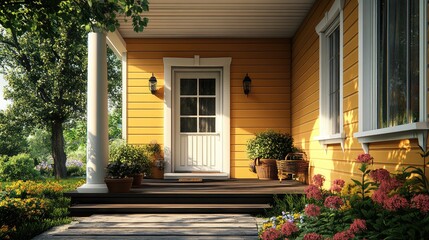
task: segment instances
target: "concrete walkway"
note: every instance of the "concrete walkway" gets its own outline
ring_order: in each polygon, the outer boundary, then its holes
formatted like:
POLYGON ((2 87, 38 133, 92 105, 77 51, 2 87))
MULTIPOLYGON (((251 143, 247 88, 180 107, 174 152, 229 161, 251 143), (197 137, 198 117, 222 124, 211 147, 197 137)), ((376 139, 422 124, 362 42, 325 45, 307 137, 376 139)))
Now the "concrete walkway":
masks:
POLYGON ((54 228, 34 238, 35 240, 48 239, 65 239, 69 240, 74 239, 157 239, 170 239, 174 240, 193 239, 258 239, 257 223, 258 219, 247 214, 109 214, 93 215, 89 217, 76 218, 76 221, 70 224, 54 228))

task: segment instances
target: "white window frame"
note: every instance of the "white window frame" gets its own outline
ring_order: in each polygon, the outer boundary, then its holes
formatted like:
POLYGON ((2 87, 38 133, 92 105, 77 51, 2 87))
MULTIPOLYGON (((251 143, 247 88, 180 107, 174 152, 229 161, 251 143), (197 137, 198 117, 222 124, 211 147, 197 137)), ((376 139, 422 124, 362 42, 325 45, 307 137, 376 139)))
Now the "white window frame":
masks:
POLYGON ((340 144, 343 151, 344 151, 345 136, 343 125, 343 44, 343 12, 344 0, 336 0, 328 12, 326 12, 324 17, 316 27, 316 31, 319 35, 319 113, 319 136, 316 138, 326 151, 329 144, 340 144), (339 87, 339 95, 340 133, 333 133, 331 120, 329 118, 330 99, 329 96, 330 83, 329 52, 329 36, 336 27, 339 27, 339 87))
POLYGON ((361 143, 363 149, 367 154, 369 151, 369 144, 373 142, 379 142, 408 139, 418 139, 418 144, 426 151, 429 124, 427 121, 427 105, 426 101, 427 89, 427 25, 427 1, 420 1, 420 23, 425 23, 420 25, 420 70, 420 90, 419 95, 420 99, 419 122, 378 129, 377 126, 377 103, 377 86, 377 77, 376 44, 377 38, 376 29, 377 9, 376 7, 377 1, 373 0, 359 0, 359 7, 359 91, 358 95, 359 99, 359 132, 354 133, 354 137, 361 143))

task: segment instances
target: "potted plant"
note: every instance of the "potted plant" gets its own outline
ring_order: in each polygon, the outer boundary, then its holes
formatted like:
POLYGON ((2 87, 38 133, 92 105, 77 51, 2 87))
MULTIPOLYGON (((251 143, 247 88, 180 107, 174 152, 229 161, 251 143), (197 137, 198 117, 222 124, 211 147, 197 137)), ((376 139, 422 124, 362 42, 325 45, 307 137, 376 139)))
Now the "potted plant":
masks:
POLYGON ((147 154, 151 160, 151 177, 155 179, 163 179, 164 177, 164 172, 165 162, 162 156, 161 151, 161 146, 157 143, 153 143, 146 145, 145 149, 147 154))
POLYGON ((255 134, 255 137, 249 140, 246 145, 248 157, 253 160, 253 165, 259 179, 265 180, 272 179, 277 179, 277 173, 276 160, 284 160, 287 154, 293 151, 293 139, 290 134, 277 132, 273 130, 267 130, 262 132, 255 134))
POLYGON ((130 170, 130 175, 134 178, 133 186, 141 185, 142 179, 143 181, 144 174, 150 174, 150 163, 144 151, 143 147, 135 145, 128 144, 121 140, 122 141, 116 141, 112 142, 110 149, 110 160, 114 162, 118 162, 125 163, 129 166, 130 170))
POLYGON ((133 182, 133 177, 129 177, 131 176, 131 167, 128 163, 119 161, 111 161, 107 166, 107 175, 105 179, 105 182, 107 186, 110 193, 124 193, 129 192, 133 182))

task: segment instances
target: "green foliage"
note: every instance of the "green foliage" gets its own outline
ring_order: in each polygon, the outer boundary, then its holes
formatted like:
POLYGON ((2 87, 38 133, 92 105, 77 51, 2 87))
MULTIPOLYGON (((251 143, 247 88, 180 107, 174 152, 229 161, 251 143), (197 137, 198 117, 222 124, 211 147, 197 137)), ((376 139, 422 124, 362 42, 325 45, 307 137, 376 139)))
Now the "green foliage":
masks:
POLYGON ((284 212, 302 212, 306 204, 306 199, 305 195, 297 194, 285 194, 283 198, 279 198, 279 196, 275 195, 274 196, 274 203, 272 207, 265 215, 272 216, 280 215, 284 212))
POLYGON ((271 159, 277 159, 281 160, 285 158, 288 153, 293 152, 293 139, 290 134, 284 133, 276 132, 272 130, 268 130, 256 134, 255 138, 251 139, 247 142, 247 154, 250 159, 262 158, 271 159))
POLYGON ((108 123, 109 129, 109 139, 120 139, 122 136, 122 109, 120 108, 114 108, 109 114, 109 119, 108 123))
POLYGON ((27 143, 25 139, 26 132, 25 132, 23 127, 22 122, 17 119, 12 110, 7 110, 5 111, 0 111, 0 155, 5 155, 12 156, 25 151, 27 147, 27 143))
MULTIPOLYGON (((140 146, 128 144, 121 140, 116 140, 111 143, 110 147, 110 151, 109 160, 111 164, 110 169, 108 168, 108 175, 112 175, 113 170, 119 173, 122 168, 125 173, 127 166, 131 168, 130 170, 130 174, 138 174, 143 172, 150 176, 150 168, 151 164, 147 156, 146 156, 144 148, 140 146)), ((124 174, 121 174, 122 177, 124 174)))
POLYGON ((0 232, 0 239, 30 239, 54 226, 70 223, 72 221, 68 216, 68 208, 70 205, 70 199, 63 196, 63 192, 74 190, 84 182, 80 179, 68 179, 63 181, 51 180, 37 182, 31 181, 18 181, 7 184, 0 189, 3 194, 0 197, 0 232))
POLYGON ((28 147, 28 151, 29 155, 39 163, 43 161, 47 162, 50 160, 51 152, 51 143, 50 136, 49 132, 43 129, 36 128, 32 133, 32 134, 27 137, 28 147))
POLYGON ((8 181, 21 179, 24 180, 31 180, 40 178, 40 173, 34 169, 35 165, 34 160, 27 154, 20 154, 10 157, 5 157, 7 156, 0 157, 0 179, 3 181, 8 181))

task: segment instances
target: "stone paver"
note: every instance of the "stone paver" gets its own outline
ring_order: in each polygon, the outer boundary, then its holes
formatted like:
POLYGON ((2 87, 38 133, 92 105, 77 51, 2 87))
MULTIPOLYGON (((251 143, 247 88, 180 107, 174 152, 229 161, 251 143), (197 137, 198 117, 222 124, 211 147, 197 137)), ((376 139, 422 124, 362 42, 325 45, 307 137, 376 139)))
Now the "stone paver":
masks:
POLYGON ((104 214, 102 215, 93 215, 89 217, 82 218, 78 218, 70 224, 54 228, 34 238, 35 240, 50 239, 65 239, 69 240, 73 239, 77 240, 84 239, 158 239, 162 240, 171 239, 177 240, 188 239, 257 239, 257 219, 247 214, 104 214))

